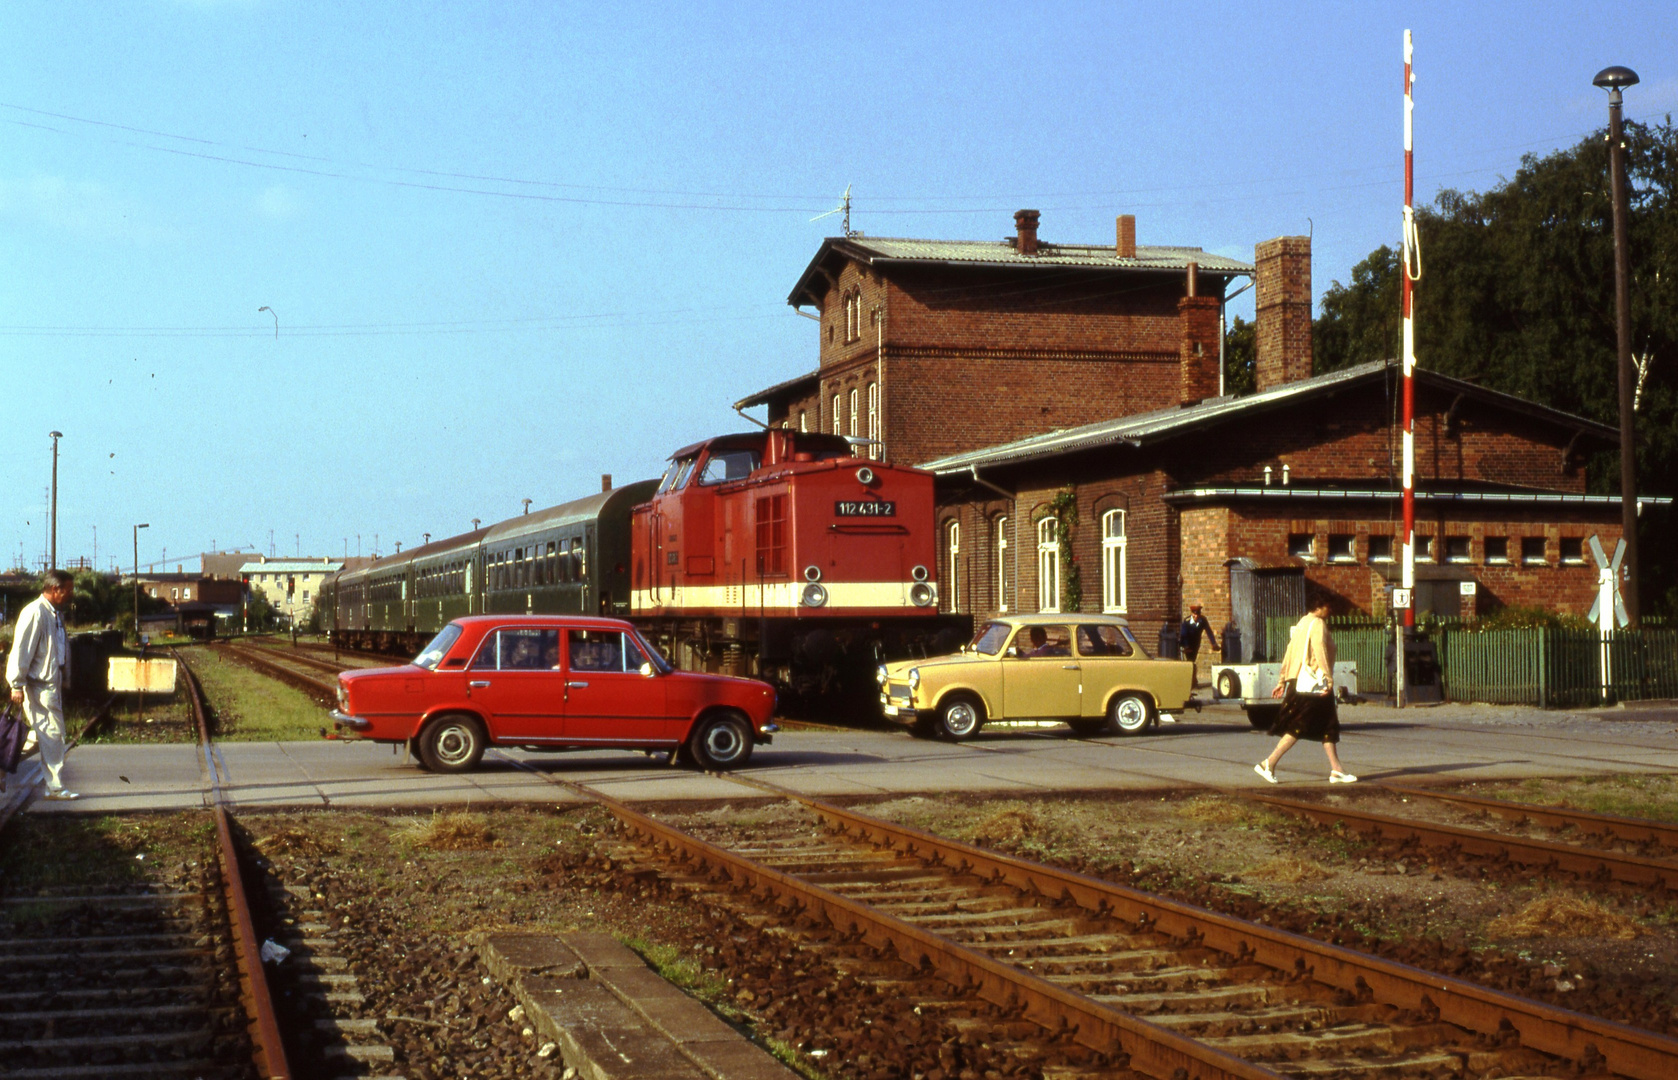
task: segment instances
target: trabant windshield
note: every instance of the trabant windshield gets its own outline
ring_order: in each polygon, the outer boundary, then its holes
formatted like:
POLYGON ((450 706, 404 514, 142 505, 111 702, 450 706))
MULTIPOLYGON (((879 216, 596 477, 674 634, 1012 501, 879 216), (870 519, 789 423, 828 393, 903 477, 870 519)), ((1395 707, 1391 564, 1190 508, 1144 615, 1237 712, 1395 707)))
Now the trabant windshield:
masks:
POLYGON ((993 656, 999 654, 1012 629, 1010 625, 1004 623, 992 622, 982 627, 972 643, 972 648, 977 652, 993 656))
POLYGON ((759 467, 760 453, 755 449, 724 451, 712 454, 708 459, 699 482, 702 485, 712 485, 746 478, 759 467))
POLYGON ((413 661, 414 665, 431 670, 435 670, 449 650, 461 635, 462 629, 459 625, 451 623, 443 628, 422 650, 413 661))

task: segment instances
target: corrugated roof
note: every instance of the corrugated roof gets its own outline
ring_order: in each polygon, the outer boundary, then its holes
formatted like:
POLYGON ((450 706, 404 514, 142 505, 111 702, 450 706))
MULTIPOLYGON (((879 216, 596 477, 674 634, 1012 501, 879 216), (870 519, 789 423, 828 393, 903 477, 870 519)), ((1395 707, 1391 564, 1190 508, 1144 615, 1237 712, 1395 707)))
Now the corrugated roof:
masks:
MULTIPOLYGON (((1171 407, 1043 434, 942 458, 918 466, 944 476, 976 468, 1015 463, 1115 445, 1141 446, 1150 441, 1173 435, 1184 429, 1225 420, 1322 393, 1384 373, 1394 362, 1380 359, 1243 396, 1225 396, 1186 406, 1171 407)), ((1433 372, 1416 369, 1417 380, 1617 442, 1617 430, 1591 420, 1433 372)))
MULTIPOLYGON (((1365 501, 1389 501, 1402 499, 1403 491, 1396 489, 1300 487, 1295 486, 1213 486, 1182 489, 1165 493, 1161 498, 1170 503, 1203 501, 1266 499, 1365 501)), ((1514 504, 1553 504, 1599 506, 1619 506, 1622 496, 1558 492, 1524 491, 1439 491, 1417 490, 1414 497, 1421 502, 1468 502, 1514 504)), ((1664 496, 1638 496, 1638 504, 1650 506, 1670 506, 1674 499, 1664 496)))
POLYGON ((239 574, 265 572, 288 573, 298 573, 335 572, 343 567, 342 562, 336 561, 306 560, 269 560, 265 562, 247 562, 240 566, 239 574))
POLYGON ((791 392, 806 384, 812 387, 819 385, 820 368, 816 370, 779 383, 759 391, 735 403, 734 408, 737 410, 767 403, 784 393, 791 392))
POLYGON ((977 241, 871 237, 856 235, 844 239, 845 244, 879 259, 993 264, 1026 267, 1047 265, 1146 270, 1184 270, 1191 261, 1203 271, 1217 273, 1252 274, 1253 264, 1203 251, 1200 247, 1138 245, 1133 258, 1120 258, 1114 245, 1040 243, 1035 254, 1022 255, 1011 241, 977 241))

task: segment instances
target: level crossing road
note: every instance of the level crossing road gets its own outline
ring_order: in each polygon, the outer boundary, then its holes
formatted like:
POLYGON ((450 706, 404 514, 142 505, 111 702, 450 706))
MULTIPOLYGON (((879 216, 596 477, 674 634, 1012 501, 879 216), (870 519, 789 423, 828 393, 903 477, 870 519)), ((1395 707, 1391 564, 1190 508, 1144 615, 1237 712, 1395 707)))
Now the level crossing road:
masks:
MULTIPOLYGON (((785 730, 757 751, 745 772, 811 796, 826 798, 951 793, 1027 796, 1038 793, 1263 786, 1250 769, 1273 745, 1232 706, 1211 706, 1141 737, 1072 738, 1064 727, 989 730, 962 744, 913 739, 903 731, 785 730)), ((576 796, 554 780, 579 781, 627 801, 739 799, 739 786, 635 752, 599 751, 553 754, 493 749, 477 772, 453 776, 429 774, 385 744, 325 741, 217 744, 229 800, 235 808, 338 806, 372 809, 576 801, 576 796)), ((1367 781, 1394 780, 1410 784, 1619 773, 1662 773, 1678 769, 1678 704, 1640 709, 1566 713, 1488 706, 1393 709, 1367 705, 1342 708, 1342 754, 1348 768, 1367 781)), ((66 783, 84 796, 74 803, 32 802, 31 813, 75 813, 178 809, 205 805, 208 787, 201 751, 193 745, 81 745, 68 759, 66 783)), ((1289 754, 1277 771, 1282 790, 1325 786, 1328 768, 1318 747, 1304 744, 1289 754)), ((38 769, 32 759, 12 782, 13 798, 38 769)))

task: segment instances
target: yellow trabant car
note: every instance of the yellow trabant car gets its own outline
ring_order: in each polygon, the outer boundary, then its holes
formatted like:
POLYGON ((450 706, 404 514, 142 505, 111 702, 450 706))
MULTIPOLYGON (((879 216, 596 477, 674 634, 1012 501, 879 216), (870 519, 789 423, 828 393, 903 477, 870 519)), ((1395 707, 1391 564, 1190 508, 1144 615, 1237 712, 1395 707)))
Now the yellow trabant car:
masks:
POLYGON ((1141 648, 1124 619, 1110 615, 1044 614, 997 618, 983 625, 973 640, 957 654, 880 666, 877 672, 886 718, 909 727, 918 736, 961 740, 973 737, 987 721, 1065 720, 1077 734, 1138 735, 1157 723, 1160 711, 1181 710, 1192 692, 1192 664, 1183 660, 1153 660, 1141 648))

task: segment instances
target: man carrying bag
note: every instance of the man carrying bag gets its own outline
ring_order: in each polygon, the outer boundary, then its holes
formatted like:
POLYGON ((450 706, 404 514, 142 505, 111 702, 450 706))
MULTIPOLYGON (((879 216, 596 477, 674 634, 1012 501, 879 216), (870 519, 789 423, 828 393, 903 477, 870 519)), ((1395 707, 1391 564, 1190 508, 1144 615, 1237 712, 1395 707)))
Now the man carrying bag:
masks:
POLYGON ((19 617, 12 648, 5 668, 13 705, 20 705, 38 743, 46 776, 46 798, 52 800, 78 799, 78 794, 64 788, 61 775, 66 751, 63 694, 68 681, 69 650, 60 610, 72 594, 72 577, 65 570, 49 570, 41 596, 24 608, 19 617))

